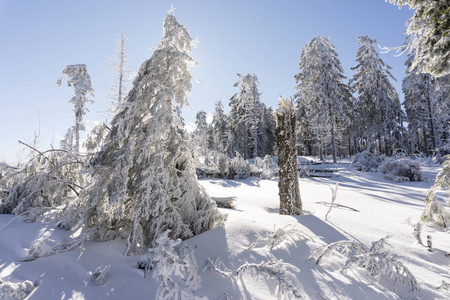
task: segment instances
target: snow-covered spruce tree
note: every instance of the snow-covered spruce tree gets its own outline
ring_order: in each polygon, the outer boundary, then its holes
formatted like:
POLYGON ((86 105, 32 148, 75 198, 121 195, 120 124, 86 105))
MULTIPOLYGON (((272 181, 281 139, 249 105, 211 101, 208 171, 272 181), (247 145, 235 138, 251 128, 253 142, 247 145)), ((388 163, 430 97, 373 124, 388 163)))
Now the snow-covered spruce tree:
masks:
POLYGON ((353 77, 351 81, 351 85, 354 91, 358 94, 358 98, 356 102, 356 108, 358 119, 356 120, 359 130, 359 138, 365 140, 368 148, 372 148, 376 151, 390 155, 393 151, 392 133, 397 130, 400 126, 402 112, 397 91, 388 78, 395 79, 389 71, 390 67, 383 62, 376 51, 374 45, 377 41, 371 39, 367 36, 360 36, 358 43, 359 47, 356 54, 356 59, 357 65, 351 69, 357 72, 353 77))
POLYGON ((154 246, 157 236, 170 229, 170 238, 186 239, 216 226, 224 221, 215 204, 198 183, 195 173, 194 161, 191 153, 192 145, 188 142, 180 114, 180 108, 187 104, 187 95, 190 91, 192 77, 189 67, 195 62, 189 55, 193 41, 188 32, 188 28, 179 24, 171 9, 164 21, 164 35, 151 58, 143 63, 133 83, 133 87, 126 98, 119 113, 112 119, 111 129, 107 137, 107 142, 89 163, 88 170, 92 178, 83 195, 84 202, 83 214, 84 228, 91 238, 107 240, 125 236, 128 240, 126 254, 141 253, 150 246, 154 246))
POLYGON ((112 72, 114 75, 114 85, 109 87, 110 91, 108 97, 111 101, 111 106, 110 111, 113 116, 119 111, 120 107, 124 100, 127 90, 126 84, 130 81, 128 77, 130 72, 128 70, 129 63, 128 59, 129 55, 127 51, 126 44, 127 38, 123 32, 122 32, 116 46, 117 53, 109 59, 113 67, 112 72))
POLYGON ((216 150, 221 153, 226 153, 227 143, 228 139, 227 134, 228 136, 228 124, 227 117, 223 110, 223 106, 220 100, 215 103, 215 110, 212 123, 214 130, 214 142, 216 150))
POLYGON ((415 13, 408 22, 407 32, 407 39, 405 45, 402 47, 404 51, 408 51, 414 54, 414 59, 409 70, 415 70, 419 73, 429 73, 435 76, 442 76, 450 73, 450 39, 448 38, 450 31, 450 2, 445 0, 384 0, 397 5, 401 8, 403 4, 407 3, 411 9, 416 9, 415 13))
POLYGON ((258 90, 259 81, 256 75, 248 73, 242 76, 241 74, 237 74, 239 77, 239 81, 234 84, 235 87, 239 87, 240 91, 234 95, 230 100, 230 104, 231 108, 230 113, 230 135, 233 136, 231 149, 233 154, 237 151, 246 159, 260 156, 263 148, 262 129, 261 116, 262 106, 259 98, 260 94, 258 90))
POLYGON ((292 98, 286 99, 280 98, 280 102, 279 106, 275 112, 275 116, 277 124, 276 132, 277 138, 279 177, 279 182, 278 182, 280 201, 280 207, 279 211, 281 215, 302 215, 302 204, 300 195, 297 171, 297 154, 295 134, 296 116, 292 98))
POLYGON ((207 156, 208 148, 208 126, 206 118, 206 113, 202 110, 196 114, 195 129, 193 133, 193 139, 194 143, 198 148, 200 151, 200 155, 204 156, 205 157, 207 156))
MULTIPOLYGON (((428 157, 430 149, 437 150, 445 145, 447 126, 449 120, 450 102, 445 100, 447 91, 445 82, 448 82, 449 75, 436 78, 428 73, 420 73, 418 74, 414 71, 407 71, 404 79, 402 85, 405 96, 404 106, 408 117, 408 125, 410 133, 411 151, 423 151, 428 157)), ((407 67, 412 64, 413 56, 410 55, 406 63, 407 67)))
MULTIPOLYGON (((72 129, 67 133, 69 134, 73 133, 74 137, 73 151, 79 152, 80 148, 80 131, 84 131, 85 129, 83 122, 83 117, 89 110, 85 107, 87 103, 94 101, 88 99, 87 96, 89 94, 93 96, 94 91, 91 84, 91 79, 88 73, 87 66, 83 64, 78 64, 76 65, 68 65, 63 71, 62 77, 57 82, 58 86, 61 86, 64 79, 67 79, 67 85, 70 87, 74 86, 75 94, 69 102, 74 104, 75 120, 75 124, 72 129)), ((65 140, 68 140, 67 136, 65 140)))
POLYGON ((295 96, 297 103, 304 102, 306 109, 308 121, 323 148, 325 147, 328 134, 330 137, 331 151, 335 163, 337 160, 337 141, 341 133, 350 124, 349 113, 346 109, 350 107, 344 103, 351 100, 351 95, 348 86, 342 81, 345 77, 335 48, 331 43, 329 39, 324 38, 319 35, 311 40, 302 50, 299 66, 301 71, 295 76, 297 92, 295 96))

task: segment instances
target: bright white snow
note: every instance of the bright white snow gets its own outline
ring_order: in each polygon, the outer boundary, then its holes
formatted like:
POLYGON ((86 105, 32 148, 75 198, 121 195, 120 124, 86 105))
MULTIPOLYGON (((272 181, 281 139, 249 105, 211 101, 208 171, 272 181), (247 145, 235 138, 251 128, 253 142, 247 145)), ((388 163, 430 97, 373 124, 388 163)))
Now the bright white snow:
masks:
MULTIPOLYGON (((450 250, 450 234, 424 225, 421 238, 426 242, 426 235, 432 235, 434 252, 428 252, 426 247, 417 243, 411 225, 418 222, 424 207, 424 193, 431 185, 440 167, 424 167, 423 175, 429 180, 421 182, 393 182, 386 180, 381 173, 364 173, 349 169, 337 177, 325 178, 300 178, 300 189, 305 215, 301 216, 282 216, 278 214, 279 203, 277 181, 252 178, 241 180, 206 179, 200 181, 212 197, 235 197, 234 209, 219 209, 228 218, 224 225, 186 241, 194 250, 202 280, 201 287, 195 294, 214 299, 230 299, 275 299, 276 279, 245 273, 238 277, 235 272, 242 264, 282 260, 300 269, 298 273, 288 268, 294 276, 289 277, 305 299, 412 299, 416 296, 426 299, 450 299, 450 291, 436 288, 444 282, 450 283, 449 265, 450 257, 445 256, 450 250), (387 278, 374 278, 361 269, 354 270, 345 275, 338 272, 344 261, 337 256, 331 257, 320 265, 308 260, 314 249, 322 245, 341 240, 350 240, 360 242, 370 247, 372 242, 387 235, 391 235, 389 252, 398 255, 398 259, 408 268, 418 280, 421 290, 416 295, 409 292, 410 286, 400 284, 396 286, 387 278), (295 228, 302 233, 273 246, 270 251, 270 243, 261 242, 248 249, 260 236, 264 237, 283 227, 287 229, 295 228), (232 276, 224 277, 206 267, 208 258, 220 258, 226 268, 232 271, 232 276), (331 188, 337 181, 339 186, 335 203, 353 208, 334 207, 325 222, 325 215, 330 208, 326 205, 331 199, 331 188)), ((17 259, 26 256, 33 240, 42 237, 59 241, 68 241, 73 232, 58 230, 52 222, 25 223, 19 218, 9 215, 0 215, 0 300, 2 283, 20 283, 30 279, 36 286, 27 299, 155 299, 159 284, 150 276, 144 279, 144 271, 137 268, 138 261, 146 256, 123 256, 126 241, 118 240, 107 242, 87 242, 83 249, 42 258, 26 263, 17 259), (106 265, 111 266, 101 285, 92 281, 91 277, 97 268, 106 265)))

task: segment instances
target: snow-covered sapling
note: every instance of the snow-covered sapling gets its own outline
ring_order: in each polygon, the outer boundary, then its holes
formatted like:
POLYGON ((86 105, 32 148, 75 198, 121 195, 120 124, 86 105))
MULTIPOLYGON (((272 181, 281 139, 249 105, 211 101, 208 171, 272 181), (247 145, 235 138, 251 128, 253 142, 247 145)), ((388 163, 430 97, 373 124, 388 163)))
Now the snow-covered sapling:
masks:
POLYGON ((93 274, 92 272, 91 278, 94 283, 100 285, 104 283, 106 274, 110 269, 111 265, 107 264, 97 268, 93 274))
POLYGON ((152 271, 152 277, 161 282, 157 292, 158 299, 177 299, 180 294, 182 299, 203 299, 193 294, 201 286, 201 281, 198 275, 198 266, 196 262, 192 248, 188 247, 180 247, 181 239, 173 240, 169 238, 170 230, 166 230, 165 232, 159 235, 156 241, 157 247, 149 249, 149 254, 146 260, 139 262, 139 267, 144 269, 145 277, 152 271))
POLYGON ((302 294, 300 291, 301 287, 297 286, 293 283, 296 277, 294 273, 290 272, 289 269, 296 273, 301 272, 298 268, 290 264, 284 263, 282 259, 271 262, 261 262, 260 264, 250 263, 246 263, 238 268, 237 273, 238 276, 242 276, 244 273, 251 272, 249 273, 258 277, 265 276, 269 278, 278 280, 278 285, 277 285, 275 293, 278 299, 283 299, 302 298, 302 294))
MULTIPOLYGON (((62 82, 67 76, 67 85, 70 87, 74 86, 75 94, 69 102, 74 104, 75 120, 75 124, 71 130, 67 133, 73 134, 74 141, 74 145, 68 144, 67 146, 69 150, 73 150, 76 152, 80 152, 80 131, 84 131, 85 127, 83 121, 83 117, 89 110, 85 107, 87 103, 91 103, 94 101, 87 99, 87 94, 91 94, 93 96, 94 90, 92 89, 91 80, 87 70, 87 66, 83 64, 79 64, 77 65, 68 65, 63 71, 63 77, 57 81, 58 86, 62 86, 62 82)), ((72 142, 72 138, 65 139, 72 142)))

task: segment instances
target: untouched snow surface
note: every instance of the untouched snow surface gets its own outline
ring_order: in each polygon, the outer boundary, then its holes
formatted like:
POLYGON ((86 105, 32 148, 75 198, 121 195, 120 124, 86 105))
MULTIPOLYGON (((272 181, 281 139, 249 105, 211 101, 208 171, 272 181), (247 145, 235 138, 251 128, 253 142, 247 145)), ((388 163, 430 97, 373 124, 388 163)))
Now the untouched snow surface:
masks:
MULTIPOLYGON (((429 252, 425 246, 418 244, 413 235, 413 224, 418 222, 424 207, 424 193, 431 185, 440 167, 424 168, 424 175, 428 180, 421 182, 389 182, 379 173, 363 173, 348 169, 338 177, 324 178, 300 178, 300 189, 305 215, 301 216, 279 216, 278 211, 279 203, 277 181, 252 178, 240 180, 205 179, 200 181, 212 197, 235 197, 234 209, 221 209, 228 219, 222 226, 185 241, 194 249, 203 285, 195 294, 211 299, 275 299, 277 279, 246 273, 236 277, 236 270, 245 263, 257 263, 280 260, 299 268, 300 272, 290 271, 294 276, 289 277, 305 299, 412 299, 417 296, 421 299, 450 299, 450 290, 436 289, 443 281, 450 283, 449 265, 450 257, 445 256, 450 250, 450 233, 423 225, 422 238, 426 244, 426 235, 432 235, 434 252, 429 252), (367 246, 387 235, 391 235, 389 252, 397 255, 399 260, 411 271, 418 281, 421 291, 415 294, 410 292, 411 287, 400 283, 396 286, 387 277, 375 278, 362 269, 355 269, 344 275, 338 270, 346 259, 338 256, 330 257, 319 265, 308 259, 315 248, 341 240, 357 241, 367 246), (264 237, 279 228, 296 229, 302 233, 286 239, 280 244, 270 248, 270 242, 261 242, 248 249, 260 236, 264 237), (232 277, 222 277, 216 272, 203 271, 207 258, 221 258, 226 267, 232 271, 232 277), (335 203, 352 208, 334 207, 325 222, 331 198, 331 189, 337 181, 339 186, 335 203)), ((87 242, 82 249, 26 262, 17 259, 25 256, 33 241, 38 238, 45 238, 57 241, 67 241, 78 233, 58 230, 52 222, 25 223, 19 218, 9 215, 0 215, 0 282, 20 283, 30 279, 36 287, 26 299, 96 299, 155 299, 159 284, 150 276, 144 279, 144 272, 137 268, 138 261, 146 256, 124 257, 125 241, 119 240, 108 242, 87 242), (99 285, 91 281, 91 275, 97 268, 108 264, 112 267, 105 277, 105 284, 99 285)))

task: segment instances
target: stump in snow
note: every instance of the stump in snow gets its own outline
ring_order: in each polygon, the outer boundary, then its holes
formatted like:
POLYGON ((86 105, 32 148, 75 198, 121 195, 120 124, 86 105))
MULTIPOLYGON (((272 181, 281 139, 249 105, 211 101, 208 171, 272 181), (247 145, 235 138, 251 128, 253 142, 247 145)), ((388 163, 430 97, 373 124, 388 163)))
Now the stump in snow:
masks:
POLYGON ((275 111, 277 143, 278 151, 279 177, 278 188, 279 186, 280 206, 280 215, 302 215, 302 205, 299 188, 297 170, 297 155, 295 133, 296 116, 292 98, 286 99, 280 98, 280 103, 278 109, 275 111))

